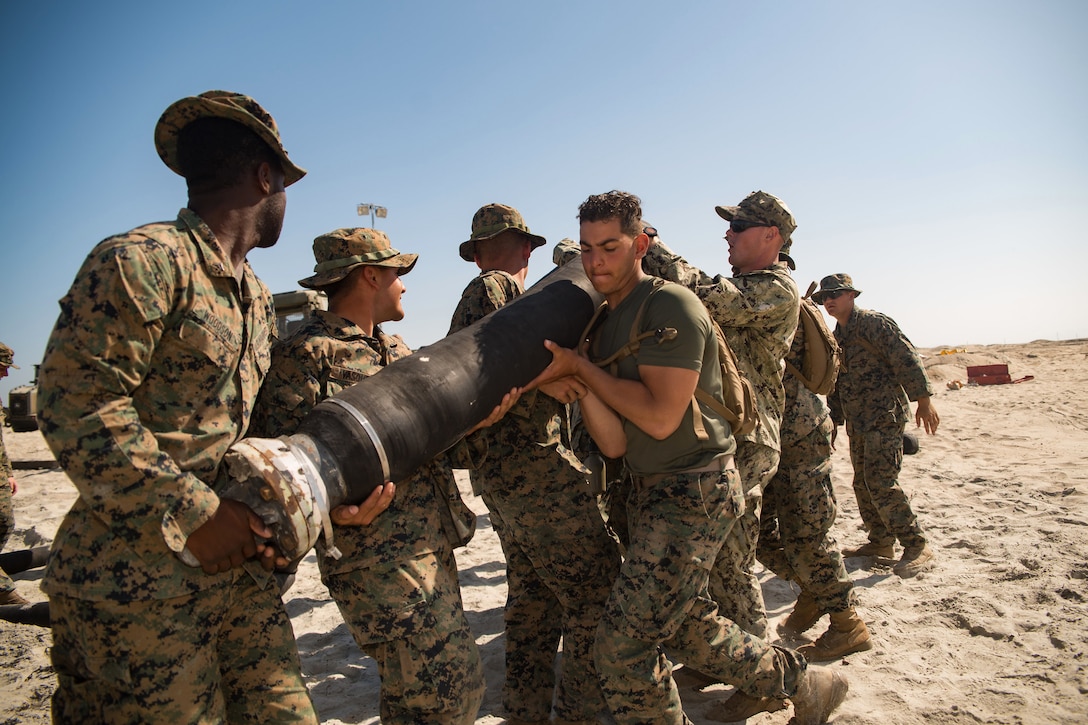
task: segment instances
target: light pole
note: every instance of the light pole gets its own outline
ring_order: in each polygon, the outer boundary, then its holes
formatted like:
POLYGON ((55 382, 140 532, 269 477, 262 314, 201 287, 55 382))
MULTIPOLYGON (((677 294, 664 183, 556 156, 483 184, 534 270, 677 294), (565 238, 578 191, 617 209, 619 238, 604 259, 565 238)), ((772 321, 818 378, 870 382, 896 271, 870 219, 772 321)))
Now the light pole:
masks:
POLYGON ((371 228, 375 228, 375 217, 380 218, 387 218, 387 207, 371 204, 361 203, 357 205, 357 215, 362 216, 371 215, 371 228))

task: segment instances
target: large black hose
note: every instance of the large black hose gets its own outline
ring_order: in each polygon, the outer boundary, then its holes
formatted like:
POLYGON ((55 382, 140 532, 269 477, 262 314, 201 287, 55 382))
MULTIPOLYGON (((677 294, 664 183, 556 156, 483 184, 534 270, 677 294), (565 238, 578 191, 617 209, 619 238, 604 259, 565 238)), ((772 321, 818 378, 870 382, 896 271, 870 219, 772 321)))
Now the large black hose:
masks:
POLYGON ((338 505, 359 503, 386 480, 401 481, 454 443, 489 414, 511 388, 525 386, 551 362, 551 355, 543 345, 545 338, 573 348, 603 297, 593 289, 577 258, 543 278, 518 299, 464 329, 395 362, 316 406, 294 435, 275 440, 245 439, 234 446, 225 459, 232 483, 220 495, 245 501, 274 529, 277 548, 290 557, 306 553, 322 529, 331 537, 327 512, 338 505))
POLYGON ((343 496, 343 503, 359 503, 386 480, 403 481, 422 465, 458 441, 464 433, 485 418, 511 388, 527 384, 551 362, 551 355, 542 344, 545 338, 573 348, 601 299, 589 282, 578 259, 543 278, 523 296, 472 325, 422 349, 319 404, 305 419, 297 432, 310 437, 338 461, 344 488, 342 495, 329 491, 331 500, 343 496), (384 449, 385 465, 379 448, 384 449))

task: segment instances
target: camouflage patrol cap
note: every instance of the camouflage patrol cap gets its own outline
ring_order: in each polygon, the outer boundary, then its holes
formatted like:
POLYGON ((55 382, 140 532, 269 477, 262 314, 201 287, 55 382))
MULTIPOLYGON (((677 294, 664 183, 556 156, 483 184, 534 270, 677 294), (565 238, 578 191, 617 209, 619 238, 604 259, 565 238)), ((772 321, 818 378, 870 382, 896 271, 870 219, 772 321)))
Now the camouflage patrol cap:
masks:
POLYGON ((12 349, 3 343, 0 343, 0 367, 19 369, 19 366, 15 365, 13 361, 14 357, 14 353, 12 349))
POLYGON ((737 206, 716 206, 715 210, 723 219, 753 222, 777 227, 784 242, 789 241, 792 233, 797 227, 796 221, 788 207, 782 200, 766 192, 760 191, 755 191, 746 196, 737 206))
POLYGON ((200 118, 211 117, 224 118, 239 123, 255 133, 268 145, 279 158, 285 177, 285 186, 289 186, 303 177, 307 172, 291 162, 281 140, 277 124, 271 115, 253 99, 244 95, 222 90, 212 90, 201 94, 180 99, 168 107, 163 113, 156 126, 154 135, 157 152, 167 166, 180 175, 184 174, 178 165, 177 152, 178 133, 191 122, 200 118))
POLYGON ((852 284, 852 279, 848 274, 842 273, 836 273, 825 277, 821 280, 819 289, 812 294, 812 300, 818 304, 822 304, 829 293, 835 293, 843 291, 851 291, 855 292, 855 297, 861 294, 861 291, 854 288, 852 284))
POLYGON ((522 216, 515 208, 503 204, 493 203, 481 207, 475 214, 472 221, 471 234, 470 239, 460 244, 459 253, 462 259, 470 262, 474 261, 474 246, 475 242, 491 239, 508 230, 517 232, 525 236, 530 240, 532 250, 547 243, 543 237, 531 233, 522 216))
POLYGON ((378 230, 366 228, 343 228, 318 236, 312 244, 316 262, 314 275, 298 281, 301 286, 312 289, 318 289, 340 281, 354 269, 361 266, 377 266, 397 269, 399 275, 407 274, 415 265, 419 255, 402 253, 392 247, 385 233, 378 230))

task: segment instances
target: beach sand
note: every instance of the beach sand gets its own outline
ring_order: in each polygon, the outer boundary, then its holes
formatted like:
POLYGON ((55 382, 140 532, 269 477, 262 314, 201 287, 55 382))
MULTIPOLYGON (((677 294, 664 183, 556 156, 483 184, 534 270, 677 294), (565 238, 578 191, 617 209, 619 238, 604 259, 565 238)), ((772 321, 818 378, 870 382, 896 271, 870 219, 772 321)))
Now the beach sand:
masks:
MULTIPOLYGON (((939 349, 921 350, 934 385, 941 426, 937 436, 921 436, 921 452, 905 459, 901 479, 938 555, 937 566, 908 581, 891 574, 891 561, 847 560, 859 601, 858 610, 872 632, 875 648, 829 664, 849 676, 850 694, 831 722, 843 724, 928 725, 934 723, 1074 724, 1088 720, 1088 340, 966 347, 966 351, 942 356, 939 349), (965 366, 1007 362, 1014 379, 1031 374, 1035 380, 1013 385, 946 387, 953 380, 967 381, 965 366)), ((374 662, 359 652, 320 580, 311 553, 286 599, 301 653, 302 666, 323 723, 377 723, 378 681, 374 662)), ((503 607, 506 591, 503 555, 482 503, 465 489, 466 500, 479 515, 478 534, 458 555, 465 606, 484 658, 488 689, 477 723, 503 723, 500 691, 503 668, 503 607)), ((0 621, 0 723, 47 723, 55 681, 48 658, 49 630, 0 621)), ((57 468, 17 470, 16 531, 5 550, 47 545, 77 492, 57 468)), ((863 543, 845 435, 834 455, 834 481, 840 509, 834 532, 841 547, 863 543)), ((694 724, 711 723, 706 711, 732 691, 719 684, 703 690, 682 689, 685 710, 694 724)), ((772 627, 790 612, 795 594, 786 583, 760 571, 772 627)), ((51 459, 39 433, 12 433, 8 428, 3 434, 13 461, 51 459)), ((41 569, 16 575, 19 592, 35 602, 46 599, 39 589, 41 569)), ((793 708, 748 719, 757 725, 783 725, 793 708)), ((817 637, 826 625, 826 617, 810 634, 817 637)))

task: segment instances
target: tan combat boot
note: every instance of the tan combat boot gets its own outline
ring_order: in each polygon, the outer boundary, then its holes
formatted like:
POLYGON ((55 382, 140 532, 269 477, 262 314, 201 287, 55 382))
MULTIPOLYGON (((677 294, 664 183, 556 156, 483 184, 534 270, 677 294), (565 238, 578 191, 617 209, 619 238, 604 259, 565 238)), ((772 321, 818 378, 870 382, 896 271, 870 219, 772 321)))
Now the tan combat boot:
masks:
POLYGON ((797 599, 794 608, 786 619, 777 625, 777 631, 781 637, 792 637, 800 634, 811 628, 825 614, 817 605, 814 598, 807 592, 802 590, 797 599))
POLYGON ((821 725, 827 722, 830 715, 845 699, 848 689, 848 683, 844 675, 824 667, 810 666, 804 674, 796 692, 790 699, 794 706, 794 718, 789 722, 796 725, 821 725))
POLYGON ((887 544, 880 544, 870 541, 863 545, 851 548, 844 549, 840 552, 844 558, 865 557, 893 558, 894 554, 894 542, 887 544))
POLYGON ((705 712, 705 717, 713 721, 729 723, 744 721, 757 714, 764 712, 772 712, 784 709, 787 705, 787 700, 767 697, 755 697, 747 694, 737 689, 730 698, 719 705, 713 706, 705 712))
POLYGON ((18 591, 14 589, 6 592, 0 592, 0 606, 14 605, 21 606, 29 605, 31 602, 18 593, 18 591))
POLYGON ((893 572, 902 578, 911 578, 931 566, 935 558, 935 553, 925 544, 918 546, 913 546, 905 549, 902 558, 893 566, 893 572))
POLYGON ((810 661, 826 661, 840 658, 852 653, 868 650, 872 648, 871 636, 864 622, 856 613, 854 608, 841 612, 834 612, 830 614, 831 623, 827 631, 814 642, 800 647, 796 650, 810 661))

